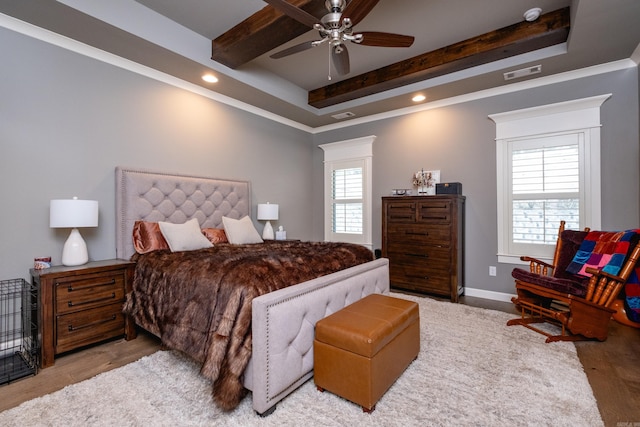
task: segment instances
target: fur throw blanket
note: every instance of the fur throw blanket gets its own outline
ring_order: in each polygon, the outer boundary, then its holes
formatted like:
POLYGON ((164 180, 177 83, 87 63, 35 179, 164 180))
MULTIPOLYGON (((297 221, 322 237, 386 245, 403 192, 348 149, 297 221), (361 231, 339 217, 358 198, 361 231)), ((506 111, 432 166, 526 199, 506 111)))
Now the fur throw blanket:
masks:
POLYGON ((124 312, 132 316, 137 324, 161 338, 164 346, 184 352, 202 365, 201 374, 212 381, 214 401, 224 410, 231 410, 237 406, 246 393, 242 384, 243 374, 251 355, 251 305, 253 299, 263 294, 373 260, 371 251, 361 246, 341 243, 284 241, 250 245, 238 245, 222 244, 206 249, 173 253, 167 250, 160 250, 131 257, 136 263, 132 292, 127 295, 124 312))

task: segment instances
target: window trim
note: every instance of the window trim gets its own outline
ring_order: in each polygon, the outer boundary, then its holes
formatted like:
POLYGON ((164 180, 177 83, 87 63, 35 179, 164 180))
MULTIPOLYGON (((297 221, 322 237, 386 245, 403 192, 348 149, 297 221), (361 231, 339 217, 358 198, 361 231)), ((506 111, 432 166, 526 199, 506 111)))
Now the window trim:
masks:
MULTIPOLYGON (((597 96, 536 107, 489 115, 490 119, 496 123, 497 222, 498 254, 498 263, 522 264, 519 254, 509 253, 509 228, 511 221, 510 202, 510 173, 509 166, 510 144, 514 141, 536 137, 541 138, 567 133, 582 134, 584 144, 582 169, 581 183, 585 186, 579 190, 583 199, 584 211, 581 211, 580 226, 601 229, 600 138, 600 107, 612 94, 597 96)), ((537 254, 529 254, 550 262, 553 256, 553 245, 537 245, 547 249, 537 254)))
POLYGON ((337 236, 342 241, 361 244, 371 249, 373 248, 372 235, 372 159, 373 155, 372 146, 376 136, 370 136, 318 145, 324 152, 324 235, 325 241, 336 241, 337 236), (333 233, 331 229, 332 204, 331 185, 332 171, 342 164, 355 161, 362 163, 363 171, 363 235, 348 233, 333 233))

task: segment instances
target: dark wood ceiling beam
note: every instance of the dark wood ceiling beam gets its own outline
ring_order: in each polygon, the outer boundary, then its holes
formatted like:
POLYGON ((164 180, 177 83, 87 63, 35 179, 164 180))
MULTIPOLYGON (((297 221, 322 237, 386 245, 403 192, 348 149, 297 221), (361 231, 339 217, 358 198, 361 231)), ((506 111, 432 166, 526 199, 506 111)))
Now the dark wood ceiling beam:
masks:
POLYGON ((543 15, 534 22, 522 22, 497 30, 430 52, 320 88, 310 91, 308 97, 309 104, 317 108, 322 108, 443 75, 558 44, 565 42, 568 37, 570 26, 569 7, 543 15))
MULTIPOLYGON (((212 41, 212 59, 234 69, 283 44, 313 29, 285 15, 268 5, 245 20, 212 41)), ((327 12, 324 0, 290 0, 291 4, 299 7, 314 16, 321 17, 327 12)))

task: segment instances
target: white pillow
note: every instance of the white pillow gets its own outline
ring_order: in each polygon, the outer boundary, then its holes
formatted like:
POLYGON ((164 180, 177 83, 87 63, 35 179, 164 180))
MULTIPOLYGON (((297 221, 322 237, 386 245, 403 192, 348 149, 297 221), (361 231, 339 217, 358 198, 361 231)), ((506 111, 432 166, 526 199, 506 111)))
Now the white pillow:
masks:
POLYGON ((159 222, 159 227, 161 232, 168 244, 172 252, 193 250, 212 247, 213 245, 202 233, 197 219, 194 218, 182 224, 175 224, 167 222, 159 222))
POLYGON ((262 243, 263 241, 253 224, 249 216, 246 216, 239 220, 226 217, 222 218, 225 231, 228 239, 231 244, 239 244, 262 243))

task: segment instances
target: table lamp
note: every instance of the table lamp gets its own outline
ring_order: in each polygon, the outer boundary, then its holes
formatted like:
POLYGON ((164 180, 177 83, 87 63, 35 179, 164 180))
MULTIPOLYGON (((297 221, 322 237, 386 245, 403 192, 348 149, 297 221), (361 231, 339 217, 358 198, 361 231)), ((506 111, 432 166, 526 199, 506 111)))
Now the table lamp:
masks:
POLYGON ((262 238, 265 240, 274 240, 274 231, 270 222, 272 220, 278 220, 278 211, 279 207, 278 204, 269 204, 268 202, 265 204, 258 204, 258 208, 257 217, 258 220, 265 220, 267 221, 264 228, 262 238))
POLYGON ((76 196, 72 199, 59 199, 50 201, 50 228, 72 228, 71 232, 64 245, 62 256, 62 264, 68 266, 75 266, 85 264, 88 260, 88 253, 86 244, 77 228, 84 227, 98 227, 98 201, 88 200, 79 200, 76 196))

